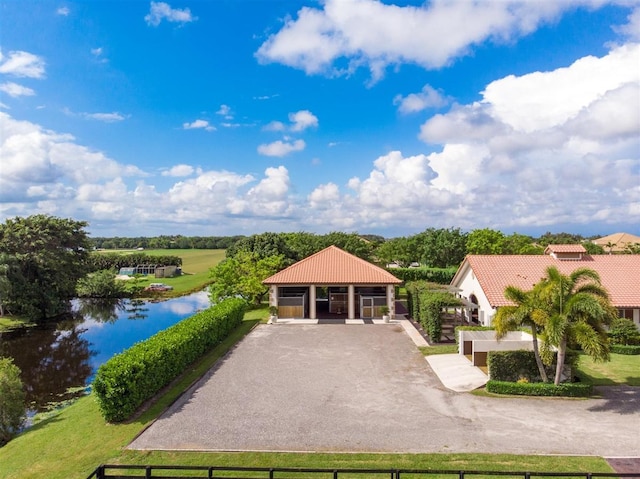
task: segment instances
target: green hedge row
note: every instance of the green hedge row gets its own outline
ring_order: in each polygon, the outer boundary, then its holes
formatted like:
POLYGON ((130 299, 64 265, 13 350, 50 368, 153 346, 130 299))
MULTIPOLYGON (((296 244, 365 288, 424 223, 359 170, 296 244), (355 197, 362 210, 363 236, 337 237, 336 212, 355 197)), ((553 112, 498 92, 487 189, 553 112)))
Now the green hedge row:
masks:
POLYGON ((431 340, 437 342, 441 341, 442 329, 442 314, 444 310, 450 307, 457 307, 462 305, 461 301, 443 288, 443 286, 424 281, 414 281, 406 284, 406 288, 408 297, 408 304, 410 316, 415 320, 419 322, 431 340))
POLYGON ((405 282, 416 281, 427 281, 445 285, 450 284, 457 270, 456 268, 430 268, 423 267, 419 268, 391 268, 387 269, 391 274, 405 282))
POLYGON ((571 397, 589 397, 592 393, 592 385, 581 383, 562 383, 556 387, 553 383, 537 383, 513 382, 489 380, 486 385, 486 390, 492 393, 513 395, 571 397))
POLYGON ((610 351, 613 353, 625 355, 640 355, 640 345, 623 345, 615 344, 610 346, 610 351))
POLYGON ((158 333, 146 340, 135 344, 124 352, 114 356, 98 369, 93 386, 102 415, 108 422, 119 422, 128 419, 140 406, 184 371, 186 367, 223 340, 242 322, 246 306, 244 300, 234 298, 226 300, 208 309, 198 313, 158 333))
POLYGON ((174 255, 152 255, 137 252, 132 254, 110 253, 101 253, 95 252, 89 256, 88 260, 91 271, 108 270, 118 270, 123 267, 133 267, 144 264, 148 264, 182 266, 182 259, 174 255))
MULTIPOLYGON (((490 351, 488 354, 488 367, 489 377, 495 380, 500 381, 515 382, 522 379, 532 382, 542 382, 533 351, 529 350, 514 350, 512 351, 490 351)), ((565 360, 565 367, 569 368, 573 371, 579 357, 578 352, 571 350, 567 350, 565 360)), ((545 370, 549 378, 555 377, 555 368, 557 353, 553 352, 553 363, 550 365, 545 365, 545 370)))

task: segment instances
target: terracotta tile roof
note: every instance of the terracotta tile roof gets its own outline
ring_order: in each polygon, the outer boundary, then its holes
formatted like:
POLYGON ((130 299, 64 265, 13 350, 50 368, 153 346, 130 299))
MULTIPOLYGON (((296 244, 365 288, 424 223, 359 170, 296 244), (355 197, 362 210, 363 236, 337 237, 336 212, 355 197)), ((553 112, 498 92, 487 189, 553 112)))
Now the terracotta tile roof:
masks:
POLYGON ((615 233, 610 235, 593 240, 593 243, 603 247, 607 251, 611 250, 612 251, 624 251, 627 245, 640 244, 640 237, 632 234, 626 233, 615 233), (607 245, 613 245, 612 247, 608 247, 607 245))
POLYGON ((561 244, 557 245, 548 245, 545 251, 545 255, 549 252, 556 253, 586 253, 586 249, 582 245, 578 244, 561 244))
POLYGON ((399 284, 403 282, 385 270, 351 254, 346 252, 335 246, 331 246, 304 259, 264 280, 263 284, 325 284, 329 285, 348 284, 399 284))
POLYGON ((493 308, 511 304, 504 298, 503 293, 506 286, 512 285, 528 291, 544 276, 548 266, 556 266, 561 273, 567 275, 578 268, 587 268, 595 270, 600 276, 602 284, 608 289, 613 306, 620 308, 640 308, 640 255, 584 255, 582 260, 568 261, 559 260, 547 255, 469 255, 465 259, 461 267, 451 283, 454 285, 466 262, 471 267, 493 308))

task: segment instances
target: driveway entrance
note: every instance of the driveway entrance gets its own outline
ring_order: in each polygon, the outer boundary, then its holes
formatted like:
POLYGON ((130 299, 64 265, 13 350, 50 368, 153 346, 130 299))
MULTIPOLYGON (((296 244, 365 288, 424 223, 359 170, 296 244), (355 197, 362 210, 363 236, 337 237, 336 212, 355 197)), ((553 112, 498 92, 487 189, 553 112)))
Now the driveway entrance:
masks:
POLYGON ((189 391, 129 446, 134 449, 231 451, 238 450, 278 451, 469 452, 532 454, 589 454, 607 456, 638 456, 640 449, 640 388, 608 388, 603 399, 588 400, 493 398, 456 393, 444 388, 403 328, 399 324, 332 325, 275 324, 258 326, 189 391))

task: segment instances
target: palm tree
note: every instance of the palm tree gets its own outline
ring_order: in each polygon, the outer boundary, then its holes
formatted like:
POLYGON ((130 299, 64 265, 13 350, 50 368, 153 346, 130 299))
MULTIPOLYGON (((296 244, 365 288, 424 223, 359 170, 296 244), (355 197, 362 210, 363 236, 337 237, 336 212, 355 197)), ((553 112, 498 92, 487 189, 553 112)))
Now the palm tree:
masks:
POLYGON ((603 327, 617 316, 615 308, 612 307, 607 290, 602 286, 598 273, 588 268, 579 268, 567 276, 560 273, 554 265, 546 269, 546 275, 536 287, 539 294, 540 305, 548 315, 544 326, 546 341, 557 348, 557 362, 554 384, 559 384, 564 365, 568 342, 574 342, 581 346, 584 352, 597 361, 607 361, 609 357, 609 344, 607 334, 603 327))
POLYGON ((504 297, 515 304, 511 306, 500 307, 493 319, 492 324, 496 331, 496 337, 499 341, 510 331, 516 330, 524 325, 531 329, 534 356, 537 364, 540 376, 543 382, 548 382, 548 378, 540 354, 538 343, 538 334, 543 326, 547 316, 545 312, 538 307, 535 295, 537 290, 525 291, 513 286, 508 286, 504 292, 504 297))

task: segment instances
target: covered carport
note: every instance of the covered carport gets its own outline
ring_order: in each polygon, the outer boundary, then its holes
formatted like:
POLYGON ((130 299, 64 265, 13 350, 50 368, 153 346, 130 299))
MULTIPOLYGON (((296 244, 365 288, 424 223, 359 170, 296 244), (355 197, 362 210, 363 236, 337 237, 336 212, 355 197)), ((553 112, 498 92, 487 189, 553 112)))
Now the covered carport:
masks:
POLYGON ((389 308, 389 314, 392 318, 395 314, 395 286, 403 282, 387 271, 335 246, 329 247, 304 259, 264 280, 264 284, 269 286, 269 304, 278 308, 278 317, 283 318, 316 319, 327 318, 365 319, 382 317, 385 306, 389 308))

